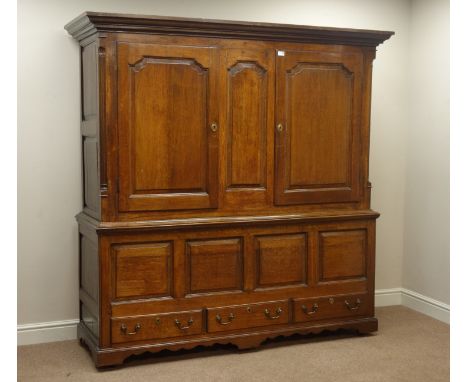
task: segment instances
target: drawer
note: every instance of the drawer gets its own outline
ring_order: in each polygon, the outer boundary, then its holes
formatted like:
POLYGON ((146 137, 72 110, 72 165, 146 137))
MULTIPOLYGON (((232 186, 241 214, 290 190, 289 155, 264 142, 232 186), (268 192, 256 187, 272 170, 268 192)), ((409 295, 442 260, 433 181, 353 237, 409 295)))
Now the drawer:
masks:
POLYGON ((288 300, 276 301, 261 303, 238 305, 207 309, 208 332, 216 332, 274 325, 288 323, 289 311, 288 300))
POLYGON ((320 298, 301 298, 293 300, 294 310, 294 322, 304 322, 312 320, 317 320, 332 319, 351 316, 360 316, 370 314, 372 309, 372 301, 368 294, 355 294, 351 295, 322 297, 320 298))
POLYGON ((201 333, 203 326, 203 319, 202 310, 175 312, 133 317, 113 318, 111 321, 112 343, 119 343, 146 340, 168 338, 172 337, 187 336, 201 333))

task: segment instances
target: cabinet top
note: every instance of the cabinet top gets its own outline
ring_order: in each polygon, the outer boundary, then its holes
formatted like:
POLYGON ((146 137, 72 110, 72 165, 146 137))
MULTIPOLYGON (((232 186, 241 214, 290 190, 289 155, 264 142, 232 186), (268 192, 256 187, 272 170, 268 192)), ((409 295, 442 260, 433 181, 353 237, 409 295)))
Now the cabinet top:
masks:
POLYGON ((203 37, 247 39, 310 43, 335 44, 369 46, 375 47, 392 36, 395 32, 357 29, 321 27, 286 24, 252 22, 172 17, 123 14, 92 12, 85 12, 65 25, 65 29, 76 39, 80 41, 98 32, 116 32, 181 35, 203 37))

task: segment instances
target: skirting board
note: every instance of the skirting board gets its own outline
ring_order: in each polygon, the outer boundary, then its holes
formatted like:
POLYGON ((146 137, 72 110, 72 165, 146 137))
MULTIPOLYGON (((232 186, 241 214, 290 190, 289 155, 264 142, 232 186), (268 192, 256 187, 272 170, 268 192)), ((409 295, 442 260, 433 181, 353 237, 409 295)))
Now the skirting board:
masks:
POLYGON ((30 345, 34 344, 68 340, 72 340, 77 338, 77 325, 79 322, 78 318, 71 320, 67 320, 50 322, 18 325, 17 328, 17 345, 30 345))
POLYGON ((401 305, 405 306, 414 310, 432 317, 445 323, 450 324, 450 306, 446 304, 415 292, 404 288, 402 288, 401 293, 401 299, 402 297, 401 305))
POLYGON ((380 307, 396 305, 402 305, 419 312, 441 321, 450 325, 450 306, 442 302, 420 294, 414 291, 403 288, 394 288, 392 289, 384 289, 376 290, 375 295, 375 303, 376 307, 380 307))
POLYGON ((401 292, 401 288, 394 288, 390 289, 381 289, 375 291, 375 307, 381 307, 397 305, 401 305, 402 303, 401 292))
MULTIPOLYGON (((384 289, 376 290, 375 295, 375 301, 376 307, 380 307, 396 305, 402 305, 437 319, 446 323, 450 323, 450 309, 449 305, 412 291, 402 288, 395 288, 391 289, 384 289)), ((19 325, 17 327, 17 345, 27 345, 50 342, 69 340, 73 340, 77 338, 77 325, 80 320, 69 320, 19 325)))

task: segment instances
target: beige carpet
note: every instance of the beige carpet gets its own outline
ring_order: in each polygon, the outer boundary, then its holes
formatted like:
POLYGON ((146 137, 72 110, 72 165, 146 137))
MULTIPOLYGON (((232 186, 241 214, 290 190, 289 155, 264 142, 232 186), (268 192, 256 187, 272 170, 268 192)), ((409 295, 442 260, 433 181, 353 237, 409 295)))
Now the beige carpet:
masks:
POLYGON ((176 353, 170 352, 134 359, 123 367, 107 369, 103 371, 96 370, 87 351, 75 341, 69 341, 18 347, 18 381, 69 382, 105 381, 120 382, 159 381, 178 382, 193 381, 236 382, 240 381, 271 382, 279 381, 350 382, 381 382, 385 381, 414 382, 449 381, 449 326, 443 323, 403 307, 377 308, 380 328, 376 335, 352 336, 348 334, 340 334, 299 337, 270 341, 257 350, 249 351, 238 351, 229 346, 220 346, 176 353))

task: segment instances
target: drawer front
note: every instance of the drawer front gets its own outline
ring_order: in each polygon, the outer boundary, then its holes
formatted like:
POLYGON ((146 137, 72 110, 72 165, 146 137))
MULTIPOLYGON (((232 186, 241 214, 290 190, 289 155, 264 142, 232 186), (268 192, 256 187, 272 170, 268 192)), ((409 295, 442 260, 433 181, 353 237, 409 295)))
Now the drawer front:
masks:
POLYGON ((370 314, 372 309, 372 301, 368 294, 352 294, 354 295, 324 297, 320 298, 302 298, 293 300, 294 308, 294 322, 304 322, 314 320, 332 319, 351 316, 360 316, 370 314))
POLYGON ((216 308, 210 308, 207 310, 208 332, 217 332, 274 325, 288 323, 289 311, 288 300, 279 301, 231 306, 216 308))
POLYGON ((183 336, 187 336, 201 333, 203 326, 203 319, 202 310, 197 310, 193 311, 187 311, 135 317, 115 318, 111 319, 112 333, 112 343, 120 343, 144 340, 158 339, 183 336))

